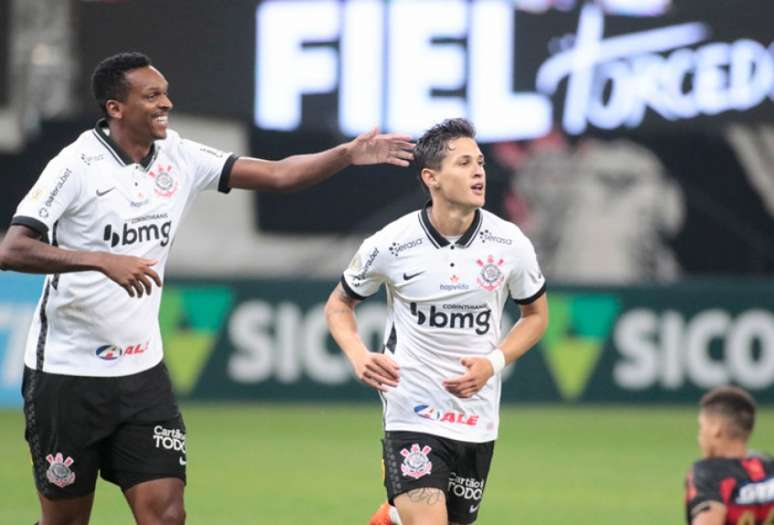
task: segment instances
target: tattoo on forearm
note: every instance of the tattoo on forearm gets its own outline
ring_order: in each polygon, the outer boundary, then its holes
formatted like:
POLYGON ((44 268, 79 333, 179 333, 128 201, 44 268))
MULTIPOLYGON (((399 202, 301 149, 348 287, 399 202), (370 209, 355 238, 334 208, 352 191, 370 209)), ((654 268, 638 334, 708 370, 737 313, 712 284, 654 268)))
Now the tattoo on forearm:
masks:
POLYGON ((434 505, 444 501, 443 492, 436 488, 417 488, 406 493, 412 503, 424 503, 428 505, 434 505))

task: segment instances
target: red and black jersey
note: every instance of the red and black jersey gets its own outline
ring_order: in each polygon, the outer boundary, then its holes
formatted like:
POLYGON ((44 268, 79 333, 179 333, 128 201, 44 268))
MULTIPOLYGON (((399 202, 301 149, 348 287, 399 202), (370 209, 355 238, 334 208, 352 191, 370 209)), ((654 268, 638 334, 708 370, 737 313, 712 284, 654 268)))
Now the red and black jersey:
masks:
POLYGON ((689 525, 694 517, 702 512, 713 500, 726 506, 726 525, 767 525, 774 524, 774 459, 760 455, 750 455, 744 459, 718 458, 711 458, 698 461, 693 465, 686 478, 686 518, 689 525))

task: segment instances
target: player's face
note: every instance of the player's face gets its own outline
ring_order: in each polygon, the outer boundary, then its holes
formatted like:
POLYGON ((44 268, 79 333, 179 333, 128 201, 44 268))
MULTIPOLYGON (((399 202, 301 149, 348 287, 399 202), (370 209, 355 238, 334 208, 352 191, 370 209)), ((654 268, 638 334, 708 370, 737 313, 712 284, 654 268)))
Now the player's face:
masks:
POLYGON ((168 115, 173 106, 168 94, 168 83, 162 74, 154 67, 150 66, 128 71, 125 75, 130 85, 130 89, 126 100, 122 105, 122 117, 123 123, 132 134, 140 140, 150 141, 166 138, 168 115))
POLYGON ((716 446, 719 422, 716 417, 712 417, 705 412, 701 411, 698 417, 698 434, 697 438, 700 449, 704 457, 713 457, 716 446))
POLYGON ((485 202, 486 178, 483 155, 474 139, 465 137, 461 137, 448 142, 446 154, 441 164, 440 170, 434 172, 430 182, 431 189, 436 190, 433 194, 434 198, 439 197, 444 199, 451 204, 467 208, 481 208, 485 202))

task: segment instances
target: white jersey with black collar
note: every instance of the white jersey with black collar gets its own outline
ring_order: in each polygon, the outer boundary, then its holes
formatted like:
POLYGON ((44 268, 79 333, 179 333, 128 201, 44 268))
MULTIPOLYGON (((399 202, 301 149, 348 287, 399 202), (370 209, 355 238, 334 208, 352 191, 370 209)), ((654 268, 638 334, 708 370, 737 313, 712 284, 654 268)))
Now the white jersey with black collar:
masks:
MULTIPOLYGON (((215 189, 228 193, 228 178, 236 157, 182 138, 174 131, 168 130, 166 139, 155 141, 148 156, 139 163, 134 162, 111 140, 105 121, 100 121, 94 129, 83 133, 48 163, 36 183, 17 208, 12 223, 34 229, 61 249, 130 255, 160 261, 154 268, 162 278, 169 251, 180 223, 196 195, 202 190, 215 189)), ((48 275, 28 337, 25 356, 25 366, 51 373, 85 376, 124 376, 148 369, 161 361, 163 353, 158 320, 161 291, 154 283, 152 294, 131 298, 124 289, 100 272, 88 271, 48 275)))
POLYGON ((477 210, 472 224, 462 237, 451 243, 432 226, 427 207, 394 221, 364 241, 342 278, 342 286, 351 297, 362 300, 375 293, 383 283, 387 293, 388 315, 383 348, 400 366, 400 384, 383 395, 385 430, 424 432, 466 442, 485 442, 497 439, 501 382, 499 376, 491 378, 482 390, 470 399, 461 399, 450 394, 442 387, 442 381, 465 373, 459 359, 465 356, 482 356, 492 351, 501 340, 501 321, 504 304, 509 297, 521 304, 532 303, 545 292, 545 283, 532 244, 515 225, 484 210, 477 210))

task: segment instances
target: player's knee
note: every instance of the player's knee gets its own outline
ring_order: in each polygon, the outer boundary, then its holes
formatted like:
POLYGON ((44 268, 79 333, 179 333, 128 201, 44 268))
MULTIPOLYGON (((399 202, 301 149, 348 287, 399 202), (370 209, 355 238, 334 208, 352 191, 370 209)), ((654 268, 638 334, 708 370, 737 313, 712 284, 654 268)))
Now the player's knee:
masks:
POLYGON ((181 525, 185 524, 186 514, 182 501, 176 501, 167 505, 166 505, 159 517, 160 521, 163 525, 181 525))

